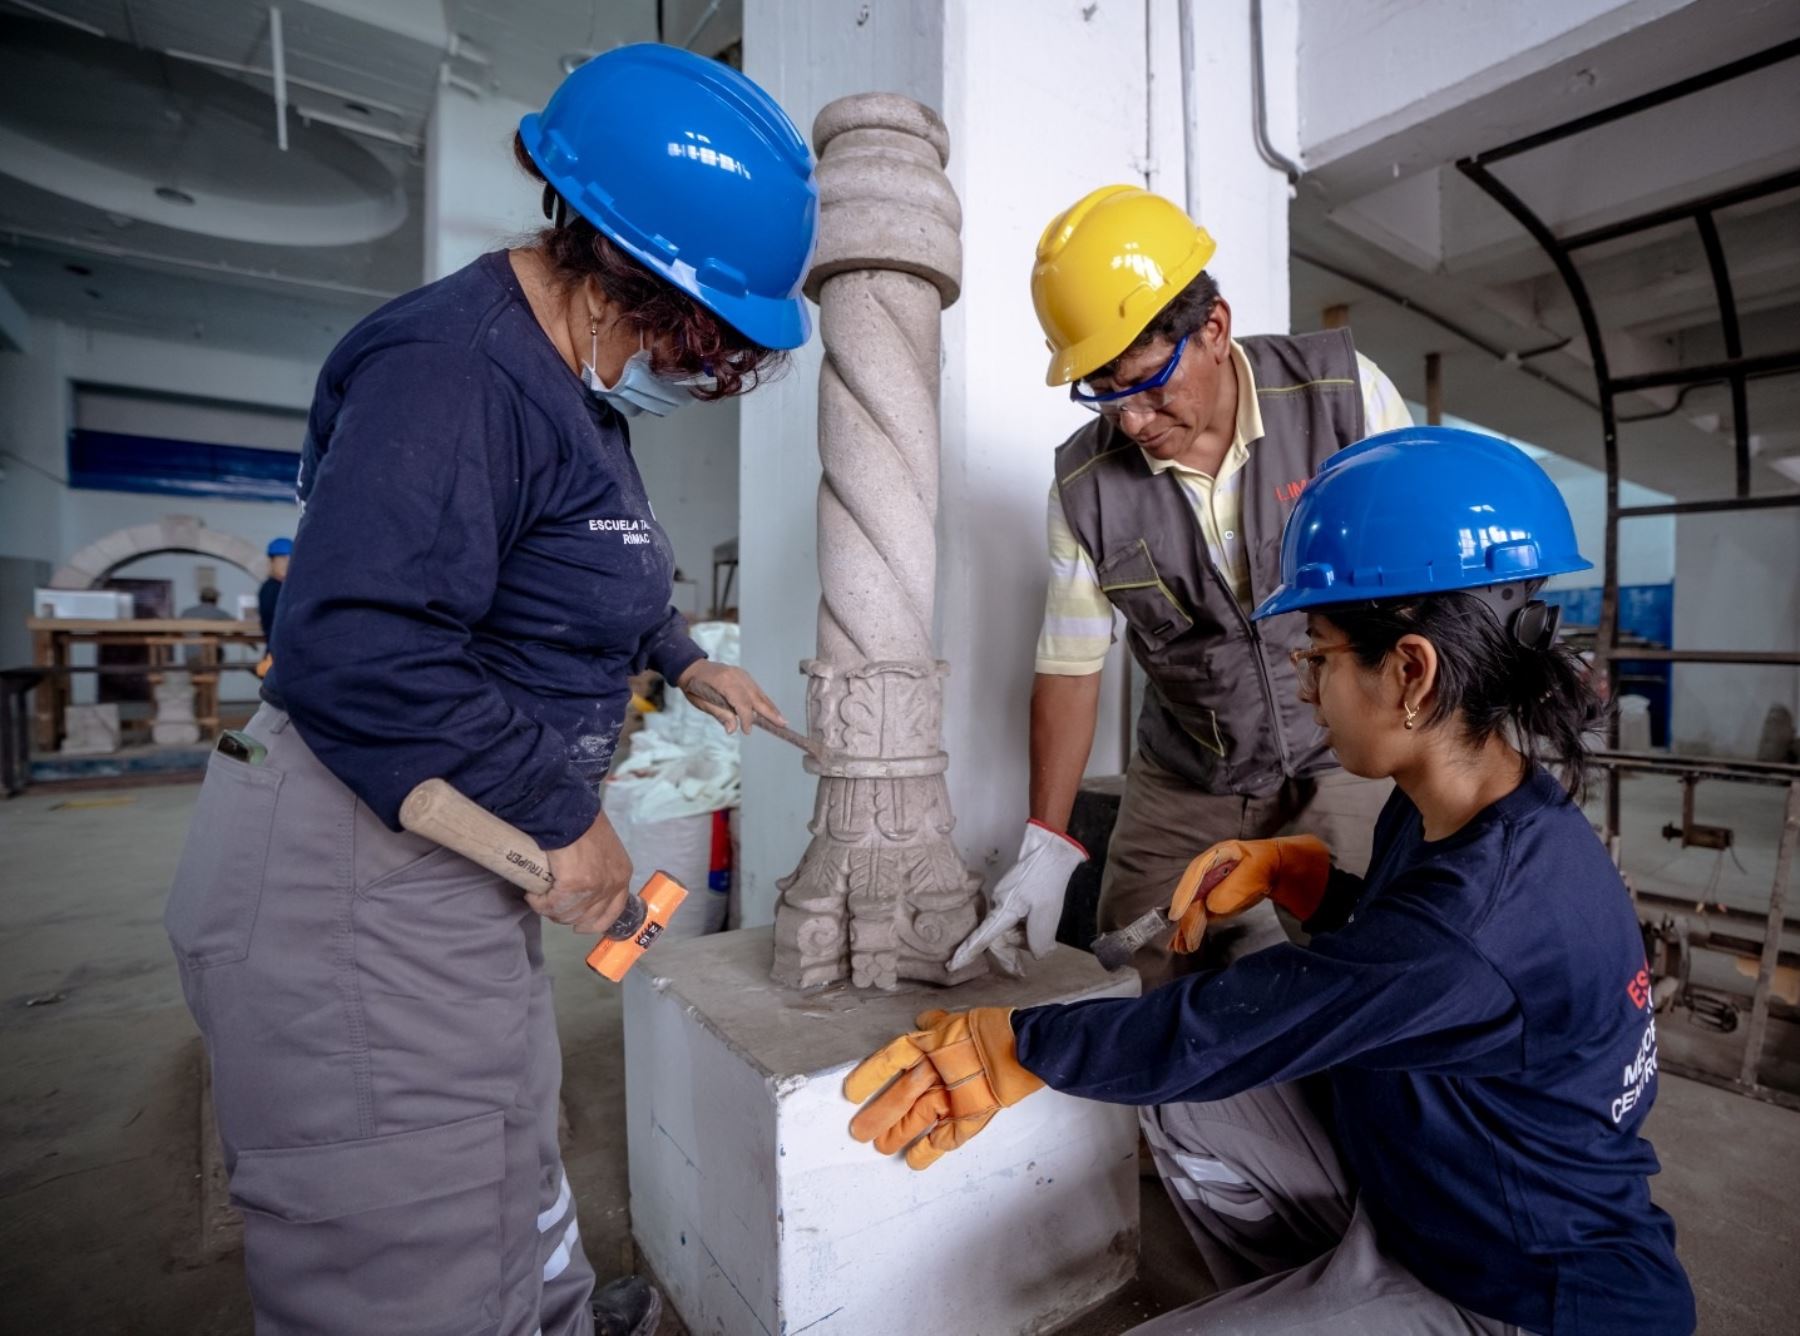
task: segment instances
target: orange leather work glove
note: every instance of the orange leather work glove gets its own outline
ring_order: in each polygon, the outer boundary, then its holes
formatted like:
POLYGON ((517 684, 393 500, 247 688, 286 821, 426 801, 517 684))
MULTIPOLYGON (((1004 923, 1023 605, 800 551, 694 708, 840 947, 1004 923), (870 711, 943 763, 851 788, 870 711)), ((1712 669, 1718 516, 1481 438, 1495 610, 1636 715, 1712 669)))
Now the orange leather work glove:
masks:
POLYGON ((844 1094, 863 1107, 849 1125, 853 1137, 888 1155, 905 1148, 905 1160, 914 1170, 922 1170, 981 1131, 1000 1108, 1011 1106, 1042 1087, 1043 1082, 1017 1062, 1010 1008, 978 1008, 965 1012, 927 1011, 916 1017, 917 1031, 898 1037, 858 1065, 844 1081, 844 1094))
POLYGON ((1208 916, 1228 917, 1242 912, 1264 899, 1270 899, 1304 922, 1316 913, 1327 886, 1331 864, 1328 846, 1312 835, 1304 835, 1261 840, 1227 840, 1214 845, 1192 861, 1178 884, 1167 914, 1178 924, 1171 949, 1184 954, 1200 947, 1208 916))

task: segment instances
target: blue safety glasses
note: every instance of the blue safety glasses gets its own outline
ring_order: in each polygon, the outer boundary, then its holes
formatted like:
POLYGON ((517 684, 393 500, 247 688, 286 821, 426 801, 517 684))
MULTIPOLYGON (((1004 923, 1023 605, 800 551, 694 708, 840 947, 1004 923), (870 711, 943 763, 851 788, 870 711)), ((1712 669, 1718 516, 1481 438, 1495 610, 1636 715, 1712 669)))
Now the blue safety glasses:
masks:
POLYGON ((1070 395, 1072 401, 1093 412, 1109 418, 1116 418, 1128 410, 1156 411, 1165 405, 1166 395, 1161 392, 1177 369, 1190 336, 1184 336, 1175 346, 1170 358, 1152 377, 1131 386, 1106 392, 1094 392, 1086 380, 1071 384, 1070 395))

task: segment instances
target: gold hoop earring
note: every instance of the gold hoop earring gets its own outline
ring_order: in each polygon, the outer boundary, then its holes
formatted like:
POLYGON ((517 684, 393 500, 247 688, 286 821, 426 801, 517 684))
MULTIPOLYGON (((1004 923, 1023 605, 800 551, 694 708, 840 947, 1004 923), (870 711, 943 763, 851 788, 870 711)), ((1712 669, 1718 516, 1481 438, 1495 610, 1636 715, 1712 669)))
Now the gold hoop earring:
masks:
POLYGON ((1404 723, 1404 729, 1411 730, 1415 727, 1415 723, 1418 713, 1417 709, 1409 703, 1403 702, 1403 706, 1406 712, 1406 717, 1404 723))

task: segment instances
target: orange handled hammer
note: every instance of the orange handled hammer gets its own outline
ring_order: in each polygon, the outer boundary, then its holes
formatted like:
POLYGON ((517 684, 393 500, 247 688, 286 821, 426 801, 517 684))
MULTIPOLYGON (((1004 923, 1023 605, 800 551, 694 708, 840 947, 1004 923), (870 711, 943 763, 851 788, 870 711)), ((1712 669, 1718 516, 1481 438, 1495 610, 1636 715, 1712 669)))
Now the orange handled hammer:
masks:
MULTIPOLYGON (((401 807, 401 826, 457 853, 528 892, 545 893, 555 884, 546 853, 528 835, 473 802, 442 779, 428 779, 413 789, 401 807)), ((617 983, 664 929, 688 892, 676 881, 658 870, 647 882, 641 895, 630 895, 622 911, 587 958, 588 967, 617 983)))

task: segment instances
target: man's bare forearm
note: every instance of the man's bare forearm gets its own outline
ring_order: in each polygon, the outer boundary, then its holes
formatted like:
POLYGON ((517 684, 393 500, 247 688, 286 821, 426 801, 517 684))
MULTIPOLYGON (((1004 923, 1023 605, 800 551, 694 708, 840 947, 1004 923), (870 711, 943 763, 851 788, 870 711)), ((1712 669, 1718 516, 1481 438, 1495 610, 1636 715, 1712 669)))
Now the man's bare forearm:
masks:
POLYGON ((1093 744, 1099 703, 1101 676, 1097 673, 1080 676, 1063 676, 1037 673, 1031 697, 1029 803, 1031 818, 1060 832, 1066 830, 1093 744))

